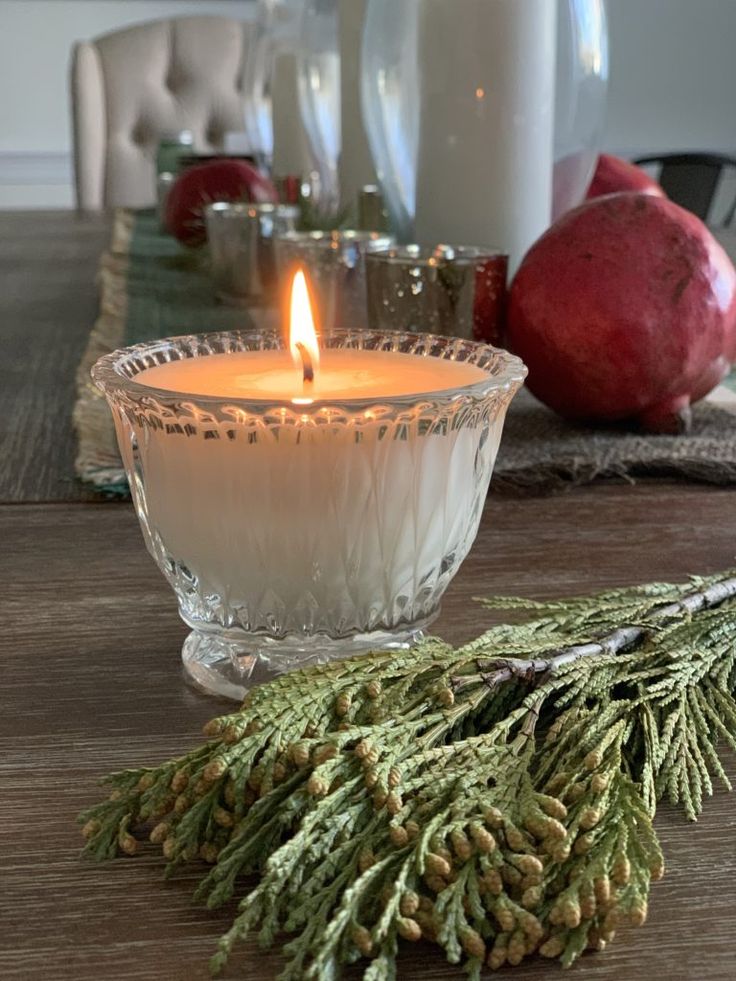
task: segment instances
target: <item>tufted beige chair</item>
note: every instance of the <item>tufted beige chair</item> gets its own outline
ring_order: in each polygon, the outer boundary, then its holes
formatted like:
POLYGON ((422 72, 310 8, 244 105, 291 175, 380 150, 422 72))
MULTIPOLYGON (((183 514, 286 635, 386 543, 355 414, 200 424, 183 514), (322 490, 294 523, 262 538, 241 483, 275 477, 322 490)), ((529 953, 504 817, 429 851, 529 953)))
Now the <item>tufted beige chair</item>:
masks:
POLYGON ((149 22, 75 44, 72 55, 71 91, 77 207, 87 211, 116 206, 141 207, 152 205, 155 195, 155 156, 160 135, 166 131, 193 130, 195 151, 205 153, 222 149, 225 132, 244 129, 242 78, 244 60, 254 29, 252 25, 219 17, 201 16, 149 22))

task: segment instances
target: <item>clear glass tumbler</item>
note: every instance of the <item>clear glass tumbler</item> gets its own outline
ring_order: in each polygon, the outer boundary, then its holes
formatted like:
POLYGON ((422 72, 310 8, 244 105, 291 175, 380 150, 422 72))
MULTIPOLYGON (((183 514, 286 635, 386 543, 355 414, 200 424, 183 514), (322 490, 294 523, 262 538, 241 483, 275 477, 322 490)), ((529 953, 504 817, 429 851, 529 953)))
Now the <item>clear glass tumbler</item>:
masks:
POLYGON ((498 251, 467 246, 438 245, 434 247, 407 245, 372 252, 366 256, 367 299, 369 324, 372 329, 425 330, 431 333, 484 341, 497 344, 501 342, 506 306, 508 255, 498 251))
POLYGON ((323 326, 329 329, 341 327, 367 327, 367 309, 365 271, 365 256, 374 250, 389 248, 395 240, 392 235, 375 231, 350 230, 330 231, 292 232, 276 237, 276 254, 281 281, 286 283, 297 266, 304 268, 315 288, 323 326))
POLYGON ((177 596, 181 617, 191 629, 182 653, 189 677, 211 693, 238 698, 253 685, 290 669, 370 650, 405 646, 415 641, 438 614, 441 598, 475 540, 509 403, 527 374, 520 359, 490 346, 424 334, 328 331, 320 337, 321 348, 407 353, 414 357, 468 362, 482 370, 482 381, 439 392, 367 400, 317 401, 309 405, 197 395, 155 389, 136 380, 141 371, 165 362, 245 351, 281 350, 285 341, 275 332, 231 332, 167 339, 115 352, 98 360, 91 374, 112 408, 120 448, 146 545, 177 596))
MULTIPOLYGON (((245 128, 247 139, 260 167, 268 173, 272 173, 274 158, 274 91, 278 83, 286 81, 279 71, 279 59, 295 55, 300 46, 300 30, 305 0, 258 0, 252 32, 252 36, 244 66, 243 77, 245 128)), ((295 101, 297 97, 297 88, 294 84, 285 95, 295 101)))
POLYGON ((341 129, 341 68, 339 35, 338 0, 304 0, 303 12, 300 27, 300 41, 297 61, 299 105, 301 117, 312 151, 320 177, 320 196, 316 203, 318 216, 324 216, 336 213, 340 203, 340 192, 338 168, 342 142, 341 129))

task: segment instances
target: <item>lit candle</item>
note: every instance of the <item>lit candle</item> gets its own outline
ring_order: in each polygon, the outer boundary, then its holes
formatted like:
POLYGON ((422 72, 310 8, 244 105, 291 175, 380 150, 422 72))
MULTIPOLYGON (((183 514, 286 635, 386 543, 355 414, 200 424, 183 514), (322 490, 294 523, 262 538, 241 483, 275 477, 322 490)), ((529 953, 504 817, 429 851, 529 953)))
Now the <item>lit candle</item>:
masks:
POLYGON ((316 340, 306 284, 300 276, 293 290, 290 340, 284 347, 275 337, 251 334, 176 339, 116 353, 99 362, 94 374, 115 412, 119 442, 148 546, 177 593, 181 614, 193 630, 184 648, 185 666, 200 683, 223 694, 240 695, 248 684, 302 663, 409 641, 437 615, 441 596, 469 549, 476 534, 508 403, 523 379, 524 367, 513 357, 472 342, 418 335, 333 332, 316 340))
POLYGON ((386 351, 331 348, 320 352, 304 273, 299 270, 294 277, 290 308, 291 312, 288 350, 246 351, 173 361, 145 370, 136 379, 139 383, 168 391, 228 399, 286 400, 297 406, 322 401, 395 398, 439 392, 487 381, 487 372, 471 363, 386 351))

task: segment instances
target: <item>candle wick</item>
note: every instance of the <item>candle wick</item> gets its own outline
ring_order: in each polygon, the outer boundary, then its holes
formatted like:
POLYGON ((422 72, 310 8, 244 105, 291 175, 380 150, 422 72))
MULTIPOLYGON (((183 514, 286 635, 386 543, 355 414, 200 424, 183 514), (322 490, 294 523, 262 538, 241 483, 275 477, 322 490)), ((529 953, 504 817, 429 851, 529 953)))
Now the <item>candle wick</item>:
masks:
POLYGON ((312 359, 307 349, 303 343, 299 342, 295 345, 302 360, 303 368, 303 380, 305 383, 314 381, 314 369, 312 359))

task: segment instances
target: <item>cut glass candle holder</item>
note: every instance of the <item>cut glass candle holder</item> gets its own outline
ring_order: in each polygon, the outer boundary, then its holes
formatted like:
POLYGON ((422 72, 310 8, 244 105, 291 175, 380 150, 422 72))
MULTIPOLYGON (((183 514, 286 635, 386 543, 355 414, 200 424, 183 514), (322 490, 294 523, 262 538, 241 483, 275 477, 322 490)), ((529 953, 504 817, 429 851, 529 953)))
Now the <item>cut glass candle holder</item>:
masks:
POLYGON ((230 332, 165 339, 105 355, 93 368, 93 380, 106 396, 114 416, 118 441, 147 547, 176 594, 182 619, 191 629, 182 653, 187 677, 209 692, 238 699, 252 686, 291 669, 376 649, 402 648, 416 641, 438 614, 442 597, 476 537, 508 405, 527 374, 519 358, 487 345, 425 334, 329 330, 318 339, 322 348, 401 352, 419 358, 461 360, 483 370, 480 382, 435 393, 296 405, 289 401, 221 398, 155 389, 136 380, 145 369, 171 361, 237 352, 282 349, 285 341, 272 332, 230 332))

